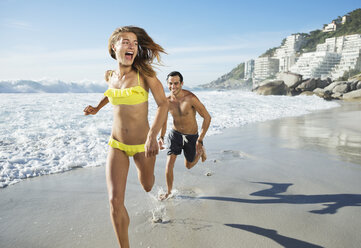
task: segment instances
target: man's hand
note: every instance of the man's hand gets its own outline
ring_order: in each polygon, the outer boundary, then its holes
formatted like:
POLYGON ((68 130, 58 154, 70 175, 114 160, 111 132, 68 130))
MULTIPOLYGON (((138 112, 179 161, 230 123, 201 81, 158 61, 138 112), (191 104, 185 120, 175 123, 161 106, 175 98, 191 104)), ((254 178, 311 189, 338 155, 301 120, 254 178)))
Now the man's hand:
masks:
POLYGON ((84 115, 91 115, 89 114, 94 115, 98 112, 98 109, 92 106, 88 105, 83 111, 84 111, 84 115))
POLYGON ((201 153, 203 150, 203 141, 197 140, 196 145, 196 152, 197 154, 201 154, 201 153))
POLYGON ((160 137, 158 140, 159 149, 161 150, 165 149, 164 144, 164 138, 160 137))
POLYGON ((158 154, 159 150, 158 142, 157 141, 155 137, 154 138, 150 138, 148 135, 145 145, 145 157, 157 156, 156 155, 158 154))

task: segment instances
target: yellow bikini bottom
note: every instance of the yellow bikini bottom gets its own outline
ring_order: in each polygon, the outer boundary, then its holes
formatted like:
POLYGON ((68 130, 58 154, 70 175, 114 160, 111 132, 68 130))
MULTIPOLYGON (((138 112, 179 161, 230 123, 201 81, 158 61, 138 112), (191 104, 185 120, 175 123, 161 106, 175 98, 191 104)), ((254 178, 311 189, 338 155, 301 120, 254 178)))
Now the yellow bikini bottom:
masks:
POLYGON ((144 152, 145 150, 145 144, 135 145, 127 145, 120 142, 116 140, 111 137, 109 140, 108 145, 112 147, 113 148, 115 148, 125 152, 127 156, 133 156, 137 153, 144 152))

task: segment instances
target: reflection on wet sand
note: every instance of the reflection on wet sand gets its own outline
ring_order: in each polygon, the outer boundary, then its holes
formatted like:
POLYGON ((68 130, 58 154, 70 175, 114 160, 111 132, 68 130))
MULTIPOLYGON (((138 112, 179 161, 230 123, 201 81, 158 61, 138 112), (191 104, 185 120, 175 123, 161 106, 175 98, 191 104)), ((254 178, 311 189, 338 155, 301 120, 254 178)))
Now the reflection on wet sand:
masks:
POLYGON ((305 149, 317 151, 326 151, 332 154, 339 155, 346 161, 358 164, 361 164, 361 103, 353 102, 342 102, 341 107, 329 110, 321 111, 312 114, 291 118, 287 118, 276 121, 266 122, 261 125, 260 132, 268 131, 268 135, 278 136, 284 139, 284 147, 295 149, 305 149), (332 113, 332 118, 329 117, 330 110, 332 113))

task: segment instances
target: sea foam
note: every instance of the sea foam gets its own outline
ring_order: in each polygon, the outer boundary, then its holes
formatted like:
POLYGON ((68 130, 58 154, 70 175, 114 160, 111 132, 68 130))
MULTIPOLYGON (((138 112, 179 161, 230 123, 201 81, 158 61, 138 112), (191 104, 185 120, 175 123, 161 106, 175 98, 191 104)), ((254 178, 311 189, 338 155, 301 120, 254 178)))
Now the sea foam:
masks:
MULTIPOLYGON (((103 95, 96 93, 86 94, 43 94, 1 94, 0 107, 0 188, 16 183, 26 178, 67 171, 80 167, 99 166, 105 164, 107 149, 107 142, 110 135, 112 122, 111 104, 106 106, 94 116, 83 116, 83 109, 90 104, 95 106, 103 95)), ((299 96, 295 97, 279 96, 260 96, 251 92, 235 91, 196 91, 195 93, 208 110, 212 117, 212 121, 207 135, 220 134, 224 128, 239 127, 248 123, 258 122, 285 117, 303 115, 318 110, 331 108, 339 106, 336 102, 328 102, 315 96, 299 96)), ((149 120, 153 121, 156 110, 155 100, 150 96, 149 103, 149 120)), ((168 117, 168 129, 171 127, 172 118, 168 117)), ((197 115, 197 122, 201 126, 202 118, 197 115)))

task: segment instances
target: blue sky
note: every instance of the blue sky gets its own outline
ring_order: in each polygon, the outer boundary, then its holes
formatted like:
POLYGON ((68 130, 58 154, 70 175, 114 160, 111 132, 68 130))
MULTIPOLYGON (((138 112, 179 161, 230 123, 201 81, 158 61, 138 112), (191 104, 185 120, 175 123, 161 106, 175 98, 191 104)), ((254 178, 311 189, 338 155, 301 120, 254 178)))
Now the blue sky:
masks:
POLYGON ((283 38, 294 33, 321 29, 322 25, 361 6, 360 0, 326 1, 322 0, 286 1, 281 0, 265 1, 256 0, 242 1, 225 0, 221 1, 202 0, 182 1, 162 0, 142 1, 130 0, 126 1, 106 0, 101 1, 89 0, 60 1, 56 0, 0 0, 0 80, 32 79, 30 80, 53 79, 68 81, 90 81, 102 83, 105 70, 115 68, 116 64, 107 51, 108 38, 115 28, 125 25, 133 25, 143 27, 155 41, 164 47, 168 54, 162 57, 164 66, 158 68, 158 77, 163 83, 168 72, 178 70, 183 74, 185 83, 190 86, 207 83, 228 72, 240 63, 259 56, 269 48, 279 46, 283 38))

